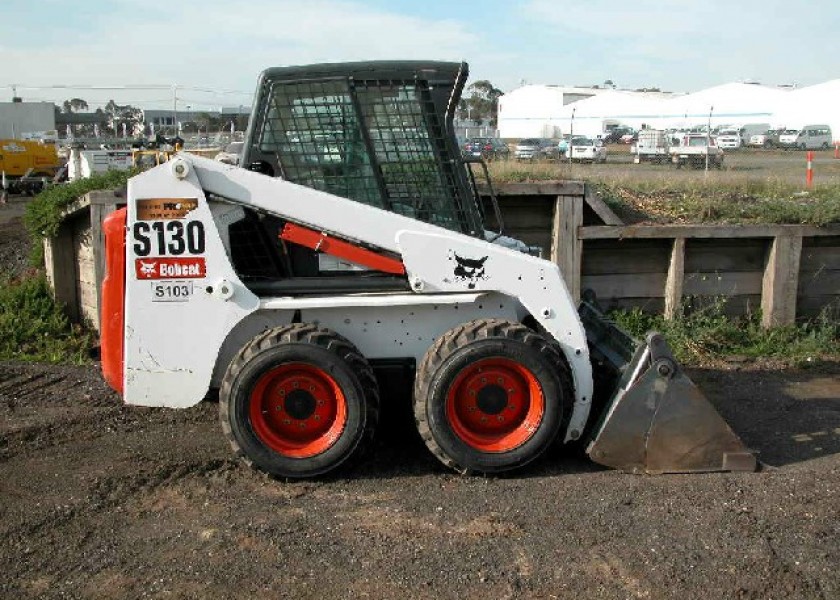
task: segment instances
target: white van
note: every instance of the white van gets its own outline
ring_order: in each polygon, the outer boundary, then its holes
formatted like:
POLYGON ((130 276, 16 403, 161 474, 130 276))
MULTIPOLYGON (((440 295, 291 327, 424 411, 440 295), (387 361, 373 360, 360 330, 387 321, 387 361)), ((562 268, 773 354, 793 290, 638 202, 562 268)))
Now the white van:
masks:
POLYGON ((779 138, 779 146, 786 148, 792 148, 804 150, 821 149, 828 149, 832 144, 832 133, 829 125, 807 125, 800 129, 789 129, 784 131, 779 138))
POLYGON ((724 129, 720 129, 716 136, 717 144, 720 148, 730 150, 739 149, 742 144, 741 136, 738 130, 733 128, 726 128, 724 129))
POLYGON ((769 123, 747 123, 740 127, 739 132, 741 139, 742 146, 749 145, 753 136, 765 134, 771 127, 769 123))

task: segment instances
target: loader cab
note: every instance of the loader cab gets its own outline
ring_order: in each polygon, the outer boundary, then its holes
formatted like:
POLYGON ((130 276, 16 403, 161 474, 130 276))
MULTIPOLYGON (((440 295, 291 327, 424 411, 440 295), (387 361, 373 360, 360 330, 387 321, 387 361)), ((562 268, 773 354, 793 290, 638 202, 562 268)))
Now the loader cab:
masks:
POLYGON ((483 237, 482 216, 471 176, 462 162, 452 127, 453 114, 468 74, 466 63, 378 61, 374 62, 315 65, 266 69, 259 80, 241 164, 247 168, 469 235, 483 237))

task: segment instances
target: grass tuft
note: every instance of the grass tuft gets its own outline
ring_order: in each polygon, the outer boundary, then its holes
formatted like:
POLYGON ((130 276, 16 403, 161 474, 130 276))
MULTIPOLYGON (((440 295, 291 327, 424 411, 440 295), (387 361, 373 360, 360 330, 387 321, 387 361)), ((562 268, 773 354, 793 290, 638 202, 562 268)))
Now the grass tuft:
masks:
POLYGON ((60 306, 54 301, 45 277, 38 272, 17 280, 5 279, 0 281, 0 359, 60 363, 82 364, 89 361, 89 350, 93 345, 93 335, 80 326, 71 324, 60 306))
POLYGON ((709 364, 728 356, 740 356, 752 358, 773 358, 794 366, 801 366, 820 358, 835 358, 840 355, 840 306, 827 307, 816 319, 794 325, 767 329, 762 328, 758 313, 736 319, 725 314, 725 299, 718 299, 714 303, 687 313, 681 318, 669 321, 662 316, 645 313, 637 308, 627 311, 616 311, 610 314, 618 325, 640 340, 649 330, 657 330, 664 334, 679 361, 689 365, 709 364))

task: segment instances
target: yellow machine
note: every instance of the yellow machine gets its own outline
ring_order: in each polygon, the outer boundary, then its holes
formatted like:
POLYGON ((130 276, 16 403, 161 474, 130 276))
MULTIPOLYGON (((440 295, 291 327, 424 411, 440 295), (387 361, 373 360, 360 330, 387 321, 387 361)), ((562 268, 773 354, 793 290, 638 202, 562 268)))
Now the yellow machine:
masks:
POLYGON ((7 193, 34 194, 42 190, 50 181, 54 179, 62 167, 55 145, 36 141, 7 139, 0 141, 0 183, 4 197, 7 193))
POLYGON ((54 144, 45 144, 37 141, 15 140, 0 140, 0 171, 4 172, 7 178, 15 178, 27 175, 34 176, 47 176, 52 177, 61 166, 57 152, 54 144))

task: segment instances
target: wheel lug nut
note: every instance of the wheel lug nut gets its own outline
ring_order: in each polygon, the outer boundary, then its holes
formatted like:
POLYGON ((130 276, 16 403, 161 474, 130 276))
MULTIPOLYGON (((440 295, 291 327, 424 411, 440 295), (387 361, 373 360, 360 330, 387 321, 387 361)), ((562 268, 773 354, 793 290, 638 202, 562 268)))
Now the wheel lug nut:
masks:
POLYGON ((314 420, 319 421, 321 417, 319 415, 315 414, 313 418, 314 420))
POLYGON ((324 404, 324 400, 322 399, 318 400, 316 401, 317 406, 323 406, 324 404))
POLYGON ((500 415, 496 417, 498 422, 502 422, 504 421, 504 417, 500 415))
POLYGON ((306 423, 305 422, 301 422, 298 427, 302 429, 306 427, 306 423))
POLYGON ((516 408, 517 407, 513 404, 509 404, 508 407, 509 410, 515 410, 516 408))
POLYGON ((485 422, 487 421, 487 417, 483 416, 480 419, 481 422, 485 422))
POLYGON ((475 406, 469 406, 468 409, 469 412, 475 412, 476 408, 475 406))
POLYGON ((298 387, 299 389, 299 384, 298 382, 294 382, 293 384, 293 388, 297 389, 298 387))
POLYGON ((488 383, 487 382, 487 379, 484 377, 481 378, 481 383, 484 384, 488 383))
POLYGON ((505 380, 501 377, 497 378, 497 384, 502 384, 504 381, 505 380))
POLYGON ((283 422, 285 425, 289 425, 291 424, 291 420, 289 419, 284 419, 283 422))
POLYGON ((315 389, 314 385, 310 385, 309 387, 309 391, 314 391, 315 389))

